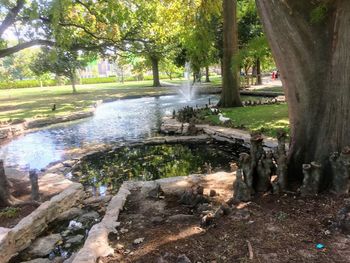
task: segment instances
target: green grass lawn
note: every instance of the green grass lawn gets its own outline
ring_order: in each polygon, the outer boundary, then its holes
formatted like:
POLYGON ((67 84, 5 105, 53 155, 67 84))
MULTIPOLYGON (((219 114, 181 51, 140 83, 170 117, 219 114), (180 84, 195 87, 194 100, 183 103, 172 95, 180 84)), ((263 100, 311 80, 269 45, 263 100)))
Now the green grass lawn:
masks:
MULTIPOLYGON (((4 89, 0 90, 0 121, 18 120, 34 118, 42 118, 66 115, 79 111, 87 111, 94 102, 98 100, 109 99, 116 99, 128 96, 140 96, 161 95, 174 92, 174 89, 169 87, 155 88, 152 87, 152 80, 147 81, 132 81, 123 83, 112 83, 81 85, 77 85, 78 93, 73 95, 71 85, 54 87, 11 89, 4 89), (53 104, 57 105, 57 111, 51 111, 53 104)), ((178 84, 182 83, 186 80, 176 79, 171 80, 161 80, 167 83, 178 84)), ((216 76, 212 78, 212 85, 218 85, 221 81, 220 77, 216 76)))
MULTIPOLYGON (((286 104, 277 104, 275 105, 264 105, 247 107, 235 108, 221 109, 224 116, 230 118, 232 122, 229 126, 235 127, 239 127, 244 128, 250 131, 260 131, 266 135, 269 136, 275 137, 278 129, 283 129, 289 132, 289 128, 288 109, 286 104)), ((204 118, 210 123, 216 125, 221 125, 218 115, 211 115, 204 118)))
POLYGON ((253 91, 260 92, 262 91, 267 92, 277 92, 284 93, 284 91, 282 87, 283 86, 274 86, 272 87, 266 87, 261 89, 253 90, 251 91, 255 92, 253 91))
POLYGON ((38 118, 64 115, 79 111, 86 111, 95 101, 110 98, 122 98, 126 96, 141 95, 161 95, 173 91, 169 88, 152 88, 152 81, 142 81, 140 82, 128 82, 124 84, 117 83, 82 85, 77 86, 78 93, 73 95, 71 86, 46 87, 42 88, 32 88, 14 89, 0 90, 0 121, 5 121, 19 119, 38 118), (53 112, 51 109, 54 103, 58 109, 53 112))

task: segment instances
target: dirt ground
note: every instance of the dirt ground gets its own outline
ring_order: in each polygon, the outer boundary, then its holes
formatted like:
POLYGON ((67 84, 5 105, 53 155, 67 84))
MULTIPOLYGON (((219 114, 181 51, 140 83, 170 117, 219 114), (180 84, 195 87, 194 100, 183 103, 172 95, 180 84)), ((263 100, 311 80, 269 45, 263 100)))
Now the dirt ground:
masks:
MULTIPOLYGON (((102 259, 102 263, 123 262, 185 263, 191 262, 195 263, 248 262, 270 263, 279 262, 350 262, 350 238, 338 231, 335 227, 335 218, 339 209, 344 206, 344 198, 324 195, 314 198, 304 198, 291 194, 281 196, 265 195, 257 197, 252 202, 239 204, 233 207, 231 213, 217 218, 208 227, 201 226, 201 212, 179 204, 179 196, 166 195, 164 199, 154 200, 142 197, 139 190, 135 190, 128 200, 125 209, 120 216, 121 225, 118 234, 113 234, 110 238, 111 245, 115 250, 115 255, 102 259), (183 258, 179 259, 180 255, 185 255, 190 261, 183 258), (316 244, 322 244, 324 248, 317 248, 316 244)), ((212 206, 217 206, 222 200, 229 199, 230 193, 221 193, 219 197, 211 198, 212 206)))
MULTIPOLYGON (((28 215, 36 209, 40 204, 28 203, 24 203, 26 204, 15 206, 17 212, 8 217, 4 215, 1 215, 1 212, 4 211, 5 207, 0 207, 0 227, 10 228, 15 226, 20 220, 28 215)), ((14 187, 10 190, 12 190, 12 195, 16 198, 22 201, 27 202, 31 200, 31 187, 29 181, 10 179, 10 181, 14 187)), ((40 196, 42 202, 49 200, 53 195, 51 194, 41 194, 40 196)))

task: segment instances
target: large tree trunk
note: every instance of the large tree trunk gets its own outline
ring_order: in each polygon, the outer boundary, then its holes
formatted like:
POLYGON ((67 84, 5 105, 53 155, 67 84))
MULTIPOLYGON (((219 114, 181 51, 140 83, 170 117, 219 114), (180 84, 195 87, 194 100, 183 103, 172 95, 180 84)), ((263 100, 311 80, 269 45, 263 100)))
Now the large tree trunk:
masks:
MULTIPOLYGON (((302 164, 317 161, 323 163, 323 167, 328 168, 328 157, 332 151, 341 151, 343 147, 350 145, 350 76, 348 72, 350 68, 350 1, 342 0, 328 2, 327 14, 318 21, 311 21, 313 11, 321 1, 290 0, 279 1, 263 0, 256 0, 257 6, 278 67, 281 73, 281 77, 286 94, 289 107, 289 114, 291 125, 291 144, 289 154, 289 176, 301 175, 302 169, 302 164)), ((329 179, 329 173, 325 173, 329 179)))
POLYGON ((223 81, 222 96, 221 94, 220 106, 225 107, 237 107, 242 106, 239 91, 239 73, 238 50, 238 34, 237 17, 236 10, 237 4, 236 0, 223 0, 223 17, 224 19, 223 26, 223 81))
POLYGON ((13 205, 18 204, 21 202, 12 196, 10 192, 10 187, 11 185, 6 176, 4 166, 3 160, 0 160, 0 207, 4 207, 13 205))
POLYGON ((159 73, 159 61, 158 57, 154 56, 150 56, 150 59, 152 64, 153 80, 153 87, 161 87, 159 73))
POLYGON ((5 174, 4 165, 2 160, 0 160, 0 206, 8 206, 10 203, 10 198, 9 183, 5 174))
POLYGON ((256 85, 262 85, 261 67, 261 63, 260 58, 257 58, 256 61, 256 85))
POLYGON ((76 94, 77 93, 75 79, 74 75, 73 74, 70 78, 72 87, 73 94, 76 94))
POLYGON ((209 70, 209 66, 207 66, 205 67, 206 73, 206 78, 205 82, 208 83, 210 82, 210 75, 209 70))

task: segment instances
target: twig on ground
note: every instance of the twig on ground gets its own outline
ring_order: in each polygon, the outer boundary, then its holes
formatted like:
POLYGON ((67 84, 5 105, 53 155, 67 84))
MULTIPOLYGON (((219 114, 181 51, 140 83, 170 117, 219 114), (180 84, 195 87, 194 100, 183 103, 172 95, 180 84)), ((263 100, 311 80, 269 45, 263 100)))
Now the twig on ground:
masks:
POLYGON ((246 240, 248 246, 249 254, 249 259, 252 260, 253 260, 254 256, 253 249, 251 244, 249 240, 246 240))

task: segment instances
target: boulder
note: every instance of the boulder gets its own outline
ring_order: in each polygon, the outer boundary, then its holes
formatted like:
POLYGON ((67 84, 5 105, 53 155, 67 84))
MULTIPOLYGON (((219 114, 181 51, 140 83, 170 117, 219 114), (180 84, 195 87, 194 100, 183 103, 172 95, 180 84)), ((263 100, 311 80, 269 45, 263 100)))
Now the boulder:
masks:
POLYGON ((45 256, 49 255, 51 251, 53 251, 57 243, 58 243, 63 240, 60 234, 51 234, 51 235, 37 239, 29 248, 29 254, 33 255, 34 256, 45 256))
POLYGON ((83 224, 93 221, 99 220, 100 216, 96 211, 90 211, 90 212, 83 214, 77 219, 77 221, 82 223, 83 224))
POLYGON ((66 241, 67 244, 72 244, 74 245, 82 243, 83 239, 84 241, 84 236, 79 234, 73 237, 71 237, 68 239, 66 241))
POLYGON ((75 207, 72 208, 62 213, 57 219, 59 221, 71 220, 72 219, 76 217, 81 216, 84 212, 81 208, 75 207))

